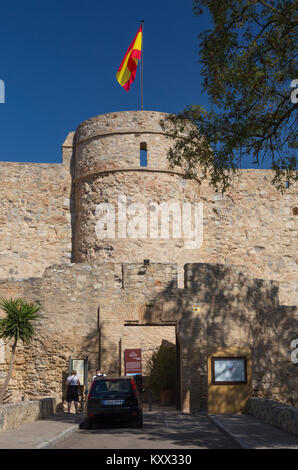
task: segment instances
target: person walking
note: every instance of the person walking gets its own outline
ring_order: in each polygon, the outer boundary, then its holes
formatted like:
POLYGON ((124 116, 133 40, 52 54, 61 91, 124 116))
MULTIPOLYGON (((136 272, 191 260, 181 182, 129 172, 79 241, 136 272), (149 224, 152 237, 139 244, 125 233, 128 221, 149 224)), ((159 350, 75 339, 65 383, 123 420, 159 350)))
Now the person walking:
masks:
POLYGON ((79 413, 78 408, 79 397, 78 390, 80 383, 79 379, 75 370, 70 371, 70 376, 68 376, 66 381, 67 389, 68 414, 70 411, 72 400, 74 403, 76 413, 79 413))

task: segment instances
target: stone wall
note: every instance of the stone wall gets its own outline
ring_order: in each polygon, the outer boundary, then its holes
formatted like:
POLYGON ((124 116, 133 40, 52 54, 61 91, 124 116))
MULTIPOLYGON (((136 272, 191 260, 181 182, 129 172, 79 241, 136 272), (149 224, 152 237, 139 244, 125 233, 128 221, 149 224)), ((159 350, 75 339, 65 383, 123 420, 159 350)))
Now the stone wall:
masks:
MULTIPOLYGON (((166 156, 170 141, 161 128, 160 121, 165 114, 147 111, 141 112, 131 112, 113 113, 95 117, 84 122, 78 127, 75 137, 75 211, 76 215, 75 230, 74 257, 76 262, 87 262, 95 260, 103 260, 128 263, 139 262, 147 258, 153 262, 176 263, 183 269, 183 264, 199 258, 199 249, 185 249, 185 242, 181 224, 180 222, 181 235, 174 240, 171 233, 172 227, 170 222, 170 239, 155 239, 149 234, 152 221, 158 210, 150 207, 151 202, 158 205, 165 203, 199 202, 200 186, 197 181, 187 181, 181 178, 181 170, 170 169, 166 156), (96 232, 96 225, 99 219, 97 212, 100 203, 110 203, 115 210, 115 235, 111 238, 99 238, 96 232), (145 208, 146 214, 144 223, 139 224, 137 237, 130 237, 126 235, 137 213, 142 214, 140 204, 145 208), (126 214, 120 222, 119 196, 126 198, 125 208, 129 203, 138 205, 134 214, 125 209, 126 214), (140 167, 140 144, 147 145, 147 167, 140 167), (124 229, 119 227, 125 225, 124 229)), ((110 214, 108 222, 113 218, 110 214)))
POLYGON ((246 412, 247 413, 266 423, 273 425, 282 429, 288 432, 298 436, 298 409, 290 406, 287 406, 279 402, 271 400, 253 397, 248 399, 246 412))
POLYGON ((160 120, 166 114, 150 111, 131 111, 96 116, 80 124, 75 133, 70 132, 63 145, 63 164, 14 163, 0 162, 0 279, 22 279, 42 275, 46 267, 54 263, 68 263, 71 259, 81 262, 87 262, 95 260, 119 263, 141 262, 146 257, 153 262, 178 263, 179 287, 182 287, 183 265, 189 262, 199 262, 241 265, 242 271, 252 277, 278 281, 280 285, 279 293, 281 305, 297 304, 297 198, 297 186, 289 189, 282 195, 270 184, 274 174, 268 170, 240 170, 235 177, 232 191, 225 196, 215 193, 206 181, 186 181, 182 177, 180 168, 169 169, 166 155, 172 141, 160 127, 160 120), (118 195, 127 195, 127 204, 131 203, 198 202, 203 204, 204 223, 203 244, 199 249, 186 249, 184 238, 170 239, 133 238, 98 239, 95 232, 96 219, 95 210, 100 201, 114 204, 117 212, 118 195), (148 167, 140 167, 140 143, 147 143, 148 167))
MULTIPOLYGON (((69 356, 76 358, 89 357, 89 380, 99 363, 107 374, 119 374, 121 359, 119 355, 119 340, 125 345, 133 346, 131 335, 128 341, 127 331, 139 328, 144 335, 136 335, 135 347, 141 346, 151 336, 153 327, 160 327, 160 336, 156 334, 156 345, 163 339, 169 340, 176 327, 180 345, 181 381, 181 399, 184 410, 188 399, 190 410, 207 409, 207 358, 216 348, 237 347, 251 349, 253 369, 253 391, 255 395, 276 399, 297 406, 298 400, 297 368, 290 361, 290 343, 298 328, 296 308, 278 305, 278 283, 246 277, 239 267, 207 264, 187 264, 185 270, 185 289, 177 289, 177 266, 170 264, 130 264, 119 266, 109 263, 78 263, 47 268, 42 277, 25 281, 0 283, 0 296, 18 295, 42 305, 42 316, 38 324, 38 333, 30 346, 18 346, 15 366, 9 392, 14 400, 24 396, 28 398, 45 395, 56 396, 58 406, 62 407, 65 396, 65 380, 67 373, 69 356)), ((9 346, 5 346, 5 363, 0 365, 0 386, 8 369, 9 357, 9 346)))
POLYGON ((71 253, 70 183, 69 168, 59 164, 19 163, 0 162, 0 279, 18 279, 41 276, 47 266, 54 263, 66 263, 70 261, 71 253))
MULTIPOLYGON (((181 236, 177 238, 172 238, 172 225, 169 221, 169 239, 155 239, 150 236, 150 228, 154 225, 153 203, 157 205, 156 214, 161 203, 170 205, 180 202, 180 212, 182 202, 191 203, 199 203, 199 185, 195 182, 187 182, 177 175, 169 173, 154 173, 142 170, 125 172, 120 171, 92 176, 77 183, 76 202, 76 230, 74 259, 78 262, 87 262, 95 260, 102 260, 129 263, 139 262, 146 258, 155 263, 159 262, 163 263, 176 262, 180 266, 195 259, 199 260, 200 254, 200 249, 186 249, 181 225, 181 236), (96 231, 96 225, 100 219, 96 211, 100 204, 108 202, 115 209, 115 238, 99 238, 96 231), (125 208, 128 215, 122 224, 127 230, 134 227, 134 221, 138 211, 129 215, 129 204, 143 204, 145 211, 144 223, 137 226, 136 237, 129 237, 121 238, 119 221, 120 207, 118 197, 123 195, 126 199, 125 208)), ((139 214, 144 214, 140 207, 139 214)), ((113 220, 111 214, 109 221, 113 220)), ((171 220, 172 213, 168 219, 171 220)))
POLYGON ((285 305, 297 304, 298 286, 296 247, 297 243, 297 187, 292 188, 283 195, 270 184, 274 173, 268 170, 240 170, 234 180, 233 190, 225 196, 215 193, 206 181, 186 181, 181 176, 181 169, 169 169, 166 154, 172 142, 160 127, 160 121, 166 114, 145 111, 114 113, 94 117, 82 123, 77 129, 75 139, 76 224, 75 255, 76 261, 89 261, 95 259, 133 263, 148 258, 153 262, 176 262, 180 274, 185 263, 196 261, 201 262, 242 265, 243 271, 252 276, 280 281, 280 302, 285 305), (203 245, 197 249, 186 249, 185 238, 164 240, 154 240, 149 236, 150 213, 148 208, 146 235, 136 238, 121 238, 117 233, 117 219, 115 238, 98 239, 95 230, 97 205, 101 202, 108 202, 114 206, 117 215, 119 195, 126 195, 128 203, 141 203, 148 207, 150 202, 163 203, 183 202, 202 203, 204 216, 203 245), (140 168, 140 142, 146 142, 148 150, 148 167, 140 168))
MULTIPOLYGON (((80 179, 90 175, 105 171, 116 170, 140 169, 140 143, 147 143, 147 169, 159 171, 169 171, 169 165, 166 156, 166 151, 169 147, 171 140, 168 139, 166 134, 162 129, 160 125, 160 121, 165 115, 165 113, 150 111, 123 111, 125 112, 110 113, 93 117, 81 123, 78 127, 75 134, 74 143, 76 152, 75 163, 75 180, 80 179)), ((177 169, 180 174, 181 170, 177 169)))
MULTIPOLYGON (((42 316, 38 325, 38 334, 29 347, 18 346, 16 364, 8 392, 12 400, 43 395, 54 395, 62 407, 65 394, 65 380, 69 357, 89 357, 90 377, 99 363, 110 373, 118 374, 121 367, 119 356, 119 340, 132 345, 132 338, 127 336, 128 328, 163 326, 162 334, 155 337, 157 345, 177 328, 181 354, 181 395, 183 407, 192 409, 207 408, 207 359, 212 347, 222 348, 231 346, 251 348, 253 365, 253 391, 257 396, 272 398, 297 406, 297 374, 289 360, 291 338, 298 333, 296 308, 290 306, 297 304, 297 186, 282 195, 269 183, 274 174, 267 170, 241 170, 235 178, 233 190, 225 196, 214 193, 205 181, 185 181, 179 169, 169 169, 166 153, 172 142, 159 126, 163 113, 135 111, 97 116, 81 124, 75 133, 71 132, 63 143, 63 164, 0 163, 0 296, 21 297, 42 304, 42 316), (117 205, 119 195, 127 196, 127 203, 202 202, 204 218, 203 245, 197 249, 186 249, 184 237, 163 239, 141 238, 98 238, 95 231, 97 206, 101 201, 117 205), (148 166, 140 168, 140 148, 145 142, 147 146, 148 166), (150 259, 150 266, 143 266, 143 259, 150 259), (185 264, 185 287, 183 282, 185 264)), ((9 363, 9 344, 0 353, 0 386, 3 381, 9 363)), ((135 339, 143 344, 151 334, 146 330, 135 339)))
POLYGON ((284 305, 297 305, 298 293, 297 252, 297 239, 298 211, 297 186, 291 188, 283 195, 274 188, 271 183, 273 172, 269 170, 240 170, 239 174, 235 177, 233 190, 224 197, 219 194, 215 194, 205 181, 201 187, 201 199, 204 205, 204 242, 200 252, 200 262, 227 264, 233 264, 241 266, 243 272, 252 277, 278 281, 280 303, 284 305))
POLYGON ((166 344, 176 345, 176 335, 175 326, 162 326, 158 325, 140 326, 129 325, 124 328, 121 341, 122 355, 122 360, 121 369, 124 374, 125 369, 124 360, 124 353, 125 349, 131 349, 138 348, 142 349, 142 368, 144 376, 148 375, 148 361, 151 357, 154 351, 162 345, 168 345, 166 344))
MULTIPOLYGON (((10 293, 14 297, 20 296, 31 301, 40 303, 42 307, 41 318, 37 325, 38 333, 30 345, 25 347, 20 344, 17 348, 14 372, 9 386, 9 390, 14 401, 24 395, 26 399, 44 395, 52 395, 60 399, 56 402, 60 407, 65 399, 65 383, 68 370, 69 355, 75 358, 84 358, 89 355, 90 377, 98 364, 99 348, 98 344, 99 334, 98 314, 99 304, 99 292, 109 295, 112 290, 113 283, 109 274, 108 265, 102 266, 102 269, 92 269, 89 265, 53 266, 46 270, 42 278, 29 279, 23 282, 7 283, 3 281, 0 285, 1 296, 9 297, 10 293)), ((10 357, 8 345, 5 345, 5 364, 0 365, 0 382, 3 381, 10 357)))
POLYGON ((40 419, 45 419, 55 413, 55 399, 50 397, 48 398, 44 398, 37 400, 7 404, 0 407, 0 430, 4 431, 16 428, 24 424, 30 423, 40 419))
POLYGON ((203 264, 185 265, 185 279, 187 294, 186 301, 199 306, 199 312, 190 311, 184 315, 179 325, 179 333, 182 343, 181 353, 185 366, 181 368, 187 371, 186 365, 191 359, 194 368, 197 372, 195 386, 191 383, 193 379, 191 375, 181 382, 189 381, 188 388, 200 389, 200 406, 206 409, 207 391, 207 357, 217 349, 231 347, 250 348, 253 368, 252 385, 255 396, 272 398, 296 406, 298 405, 298 381, 297 368, 290 360, 291 349, 290 344, 298 329, 298 316, 296 307, 287 307, 279 305, 278 283, 249 277, 242 273, 241 267, 221 265, 203 264))

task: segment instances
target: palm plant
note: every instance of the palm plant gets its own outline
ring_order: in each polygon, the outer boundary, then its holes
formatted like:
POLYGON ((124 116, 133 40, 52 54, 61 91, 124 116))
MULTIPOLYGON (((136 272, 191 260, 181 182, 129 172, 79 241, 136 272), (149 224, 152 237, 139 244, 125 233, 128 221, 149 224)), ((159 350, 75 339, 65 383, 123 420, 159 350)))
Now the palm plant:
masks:
POLYGON ((3 405, 5 394, 12 374, 13 366, 17 344, 19 340, 25 344, 29 344, 35 334, 35 329, 32 322, 39 318, 38 312, 41 308, 41 306, 27 302, 21 298, 13 299, 8 299, 2 298, 0 301, 0 307, 6 314, 5 318, 0 319, 0 339, 13 340, 9 369, 7 376, 0 392, 0 405, 3 405))

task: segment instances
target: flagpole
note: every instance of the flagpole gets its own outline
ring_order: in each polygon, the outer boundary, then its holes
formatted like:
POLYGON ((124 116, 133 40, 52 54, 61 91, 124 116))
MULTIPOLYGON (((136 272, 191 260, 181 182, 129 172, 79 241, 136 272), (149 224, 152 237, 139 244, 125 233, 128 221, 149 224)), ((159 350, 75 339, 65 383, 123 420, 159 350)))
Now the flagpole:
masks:
POLYGON ((143 44, 144 26, 144 20, 141 20, 142 30, 142 38, 141 55, 141 110, 143 110, 143 44))

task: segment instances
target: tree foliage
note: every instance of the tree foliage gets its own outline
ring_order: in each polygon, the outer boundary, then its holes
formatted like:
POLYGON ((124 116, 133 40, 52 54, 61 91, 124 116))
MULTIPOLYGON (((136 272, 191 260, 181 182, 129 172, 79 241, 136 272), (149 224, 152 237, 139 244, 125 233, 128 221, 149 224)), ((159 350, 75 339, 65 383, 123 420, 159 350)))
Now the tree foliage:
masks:
POLYGON ((183 167, 186 178, 210 178, 210 184, 217 190, 226 191, 231 184, 233 174, 241 165, 244 156, 249 157, 256 166, 268 161, 274 172, 273 184, 282 191, 297 179, 296 158, 297 105, 291 101, 291 82, 298 76, 296 59, 297 29, 296 2, 292 0, 270 0, 266 1, 248 0, 194 0, 194 10, 197 15, 202 14, 204 7, 209 10, 213 28, 200 34, 200 61, 202 65, 203 89, 209 94, 211 110, 207 111, 198 105, 190 105, 177 115, 172 115, 162 121, 162 125, 176 140, 168 155, 171 167, 178 166, 183 167))
POLYGON ((29 303, 20 298, 16 299, 6 299, 2 298, 0 302, 0 308, 7 314, 4 318, 0 320, 0 338, 10 340, 17 342, 20 340, 26 344, 30 343, 35 333, 35 329, 32 322, 38 319, 40 317, 37 313, 42 307, 33 303, 29 303))
POLYGON ((160 392, 164 390, 175 389, 176 377, 176 351, 174 346, 162 345, 154 351, 152 355, 147 364, 147 367, 150 379, 150 383, 154 398, 159 398, 160 392))

